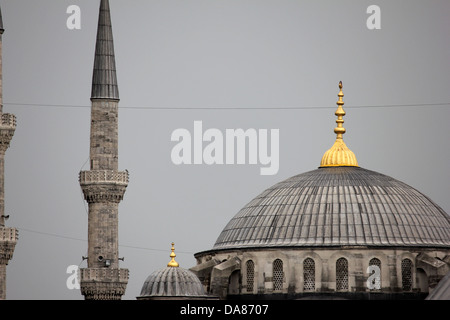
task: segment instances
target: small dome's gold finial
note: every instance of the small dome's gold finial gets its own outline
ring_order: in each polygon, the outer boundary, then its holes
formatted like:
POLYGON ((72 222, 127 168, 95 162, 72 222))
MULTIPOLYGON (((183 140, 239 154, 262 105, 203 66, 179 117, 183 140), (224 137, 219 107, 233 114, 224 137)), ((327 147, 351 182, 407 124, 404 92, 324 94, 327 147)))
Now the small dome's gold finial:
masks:
POLYGON ((171 251, 172 249, 171 255, 170 253, 171 260, 168 264, 167 266, 170 267, 179 267, 179 265, 175 260, 176 255, 174 251, 175 251, 174 244, 172 241, 172 246, 171 251))
POLYGON ((338 118, 336 119, 337 127, 333 130, 336 134, 336 140, 333 146, 324 154, 322 158, 320 167, 352 166, 358 167, 356 157, 352 151, 348 148, 343 140, 343 134, 347 131, 343 126, 344 121, 343 117, 346 113, 342 107, 344 104, 343 99, 344 95, 342 91, 343 85, 341 80, 339 83, 339 88, 340 90, 338 94, 339 98, 337 102, 338 107, 335 114, 338 118))

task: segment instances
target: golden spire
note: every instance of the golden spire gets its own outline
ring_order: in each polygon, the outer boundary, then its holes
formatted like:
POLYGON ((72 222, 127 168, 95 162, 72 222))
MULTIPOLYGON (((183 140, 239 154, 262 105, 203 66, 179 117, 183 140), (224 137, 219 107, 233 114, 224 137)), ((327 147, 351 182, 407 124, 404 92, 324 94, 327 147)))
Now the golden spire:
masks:
POLYGON ((174 251, 175 251, 174 244, 172 241, 172 246, 171 251, 172 249, 171 255, 170 253, 171 260, 168 264, 167 266, 170 267, 179 267, 179 265, 175 260, 176 255, 174 251))
POLYGON ((346 113, 342 107, 344 105, 343 98, 344 95, 342 91, 343 86, 341 80, 339 83, 339 88, 340 90, 338 94, 339 99, 337 102, 338 107, 335 114, 338 118, 336 120, 337 126, 333 131, 337 134, 335 144, 323 155, 320 166, 321 167, 351 166, 359 167, 356 158, 356 157, 352 151, 348 148, 343 140, 343 135, 346 131, 343 125, 344 122, 343 117, 346 113))
POLYGON ((339 83, 340 92, 338 94, 339 99, 337 103, 338 107, 338 108, 335 113, 335 115, 339 118, 336 120, 337 126, 334 130, 334 131, 337 135, 337 139, 341 139, 343 138, 343 134, 347 131, 342 126, 344 122, 343 117, 346 113, 342 107, 344 104, 343 99, 344 93, 343 95, 342 89, 343 85, 341 80, 339 83))

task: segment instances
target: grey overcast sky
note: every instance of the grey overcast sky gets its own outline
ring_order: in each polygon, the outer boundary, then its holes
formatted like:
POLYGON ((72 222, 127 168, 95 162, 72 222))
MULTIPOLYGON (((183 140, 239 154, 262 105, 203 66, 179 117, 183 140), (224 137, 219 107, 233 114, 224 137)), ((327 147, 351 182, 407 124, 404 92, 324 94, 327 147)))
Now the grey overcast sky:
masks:
MULTIPOLYGON (((211 248, 226 223, 251 199, 270 186, 291 176, 317 168, 324 152, 333 144, 338 83, 342 79, 344 86, 346 143, 356 155, 360 166, 394 177, 414 187, 428 196, 446 211, 450 213, 450 18, 450 1, 389 1, 211 0, 110 0, 120 97, 119 130, 119 169, 130 171, 130 182, 119 210, 119 255, 126 259, 120 266, 131 270, 125 299, 136 299, 146 276, 169 263, 170 243, 176 242, 177 261, 186 269, 195 265, 194 253, 211 248), (195 120, 203 121, 203 129, 280 129, 280 168, 276 175, 260 176, 260 165, 173 165, 170 155, 175 143, 169 140, 174 129, 185 128, 192 132, 195 120), (366 25, 368 7, 374 4, 381 8, 381 30, 369 30, 366 25)), ((81 257, 87 254, 87 208, 78 183, 79 169, 88 170, 90 120, 90 93, 99 1, 85 0, 0 0, 5 30, 3 37, 3 77, 4 111, 18 116, 18 128, 6 154, 5 183, 6 214, 10 215, 7 226, 19 228, 20 237, 13 259, 7 267, 7 299, 82 299, 80 291, 67 289, 67 266, 74 265, 86 266, 81 257), (81 30, 69 30, 66 25, 69 5, 78 5, 81 10, 81 30)))

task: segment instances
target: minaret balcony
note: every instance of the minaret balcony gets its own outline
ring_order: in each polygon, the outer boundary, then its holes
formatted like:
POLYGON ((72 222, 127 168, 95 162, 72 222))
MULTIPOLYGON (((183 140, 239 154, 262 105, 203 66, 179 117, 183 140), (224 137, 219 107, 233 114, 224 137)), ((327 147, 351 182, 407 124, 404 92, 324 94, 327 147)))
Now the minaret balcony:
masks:
POLYGON ((81 268, 79 274, 79 278, 81 291, 87 300, 120 300, 122 296, 125 292, 129 277, 129 273, 128 269, 93 268, 81 268))
POLYGON ((0 128, 15 129, 17 124, 16 116, 12 114, 4 113, 5 114, 1 114, 1 123, 0 128))
POLYGON ((17 242, 18 238, 18 230, 15 228, 4 227, 0 227, 0 242, 6 242, 4 241, 11 242, 17 242))
POLYGON ((10 142, 14 134, 16 127, 16 119, 15 115, 11 114, 1 114, 0 133, 0 152, 5 153, 8 148, 10 144, 10 142))
POLYGON ((114 184, 127 186, 129 181, 129 176, 128 171, 101 170, 91 170, 89 171, 81 171, 79 177, 80 185, 95 184, 114 184))
POLYGON ((80 282, 87 281, 101 281, 120 282, 127 283, 129 278, 129 270, 124 268, 103 268, 80 268, 80 282))
POLYGON ((109 202, 119 203, 123 198, 129 179, 128 171, 100 170, 91 170, 89 171, 81 171, 79 175, 79 181, 85 197, 85 199, 88 203, 109 202))
POLYGON ((0 227, 0 264, 3 265, 7 265, 8 261, 12 259, 15 246, 18 240, 18 230, 14 228, 0 227))

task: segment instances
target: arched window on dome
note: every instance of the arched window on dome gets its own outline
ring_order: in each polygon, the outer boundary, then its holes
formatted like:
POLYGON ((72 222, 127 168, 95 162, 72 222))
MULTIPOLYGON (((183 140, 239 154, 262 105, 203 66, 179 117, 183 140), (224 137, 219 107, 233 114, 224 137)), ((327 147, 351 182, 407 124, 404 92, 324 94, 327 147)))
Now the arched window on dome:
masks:
POLYGON ((336 262, 336 290, 339 291, 344 291, 348 290, 348 263, 347 259, 343 258, 339 258, 336 262))
POLYGON ((402 285, 402 290, 405 291, 411 291, 412 287, 412 262, 411 260, 406 258, 402 260, 401 265, 402 285))
MULTIPOLYGON (((377 276, 373 276, 369 287, 370 290, 380 290, 381 286, 381 261, 377 258, 372 258, 369 262, 369 267, 371 266, 375 266, 379 268, 379 275, 377 276)), ((374 270, 369 276, 376 273, 374 270)))
POLYGON ((312 258, 308 258, 303 261, 303 270, 304 280, 303 291, 315 291, 315 263, 313 259, 312 258))
POLYGON ((281 291, 283 288, 284 273, 283 268, 283 264, 282 260, 279 259, 275 259, 273 263, 273 290, 276 291, 281 291))
POLYGON ((246 276, 247 282, 246 291, 248 292, 252 292, 254 291, 254 287, 255 269, 254 263, 252 260, 248 260, 246 263, 246 276))

